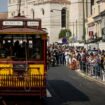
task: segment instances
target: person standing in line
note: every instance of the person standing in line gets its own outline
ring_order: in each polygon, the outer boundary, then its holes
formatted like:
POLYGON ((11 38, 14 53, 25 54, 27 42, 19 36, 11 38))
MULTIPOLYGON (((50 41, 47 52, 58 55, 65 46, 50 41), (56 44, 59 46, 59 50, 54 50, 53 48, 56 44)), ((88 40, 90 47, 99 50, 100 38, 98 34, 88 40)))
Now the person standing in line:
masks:
POLYGON ((65 54, 66 66, 68 66, 69 62, 69 50, 67 50, 66 49, 65 54))

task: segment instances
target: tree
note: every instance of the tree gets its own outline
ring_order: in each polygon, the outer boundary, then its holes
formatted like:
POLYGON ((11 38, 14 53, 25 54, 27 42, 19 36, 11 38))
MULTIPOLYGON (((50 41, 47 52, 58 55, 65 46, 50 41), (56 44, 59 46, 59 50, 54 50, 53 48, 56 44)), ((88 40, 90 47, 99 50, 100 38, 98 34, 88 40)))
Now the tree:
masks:
POLYGON ((61 30, 59 34, 59 39, 62 38, 69 38, 71 35, 71 31, 68 29, 61 29, 61 30))

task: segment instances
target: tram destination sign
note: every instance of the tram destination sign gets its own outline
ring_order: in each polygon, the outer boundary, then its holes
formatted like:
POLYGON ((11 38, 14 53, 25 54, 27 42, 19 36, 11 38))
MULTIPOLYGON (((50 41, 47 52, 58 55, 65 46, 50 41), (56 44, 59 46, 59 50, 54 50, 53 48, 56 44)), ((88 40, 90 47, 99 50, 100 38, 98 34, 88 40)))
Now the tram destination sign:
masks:
POLYGON ((37 21, 27 21, 27 26, 37 26, 38 27, 39 26, 39 22, 37 21))
POLYGON ((3 26, 23 26, 23 21, 3 21, 3 26))

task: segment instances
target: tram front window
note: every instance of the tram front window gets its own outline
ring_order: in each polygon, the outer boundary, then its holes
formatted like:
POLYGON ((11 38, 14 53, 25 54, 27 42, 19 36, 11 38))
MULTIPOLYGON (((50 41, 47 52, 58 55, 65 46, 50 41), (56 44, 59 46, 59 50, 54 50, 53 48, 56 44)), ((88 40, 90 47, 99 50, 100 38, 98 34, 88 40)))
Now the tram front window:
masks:
POLYGON ((0 57, 3 58, 7 57, 8 53, 8 50, 4 47, 5 46, 0 44, 0 57))
POLYGON ((5 37, 3 37, 0 41, 0 58, 5 58, 9 56, 10 57, 14 60, 31 60, 29 61, 34 60, 40 60, 44 59, 42 57, 43 42, 41 38, 42 37, 38 37, 38 38, 34 35, 5 35, 5 37))

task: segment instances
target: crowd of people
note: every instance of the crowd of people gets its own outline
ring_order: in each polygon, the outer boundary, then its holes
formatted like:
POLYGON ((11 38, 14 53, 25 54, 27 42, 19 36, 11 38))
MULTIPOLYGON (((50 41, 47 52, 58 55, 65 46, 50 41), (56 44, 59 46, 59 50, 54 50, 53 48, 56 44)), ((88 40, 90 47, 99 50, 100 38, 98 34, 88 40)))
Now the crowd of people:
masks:
POLYGON ((64 65, 68 66, 70 69, 71 70, 75 70, 79 69, 83 71, 84 72, 88 71, 91 75, 100 75, 101 70, 103 73, 105 69, 105 50, 95 49, 95 48, 91 50, 91 49, 86 50, 84 47, 73 47, 60 45, 54 44, 53 44, 48 46, 47 57, 47 62, 50 67, 50 65, 53 66, 64 65))

